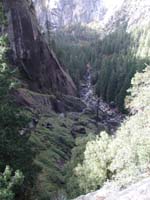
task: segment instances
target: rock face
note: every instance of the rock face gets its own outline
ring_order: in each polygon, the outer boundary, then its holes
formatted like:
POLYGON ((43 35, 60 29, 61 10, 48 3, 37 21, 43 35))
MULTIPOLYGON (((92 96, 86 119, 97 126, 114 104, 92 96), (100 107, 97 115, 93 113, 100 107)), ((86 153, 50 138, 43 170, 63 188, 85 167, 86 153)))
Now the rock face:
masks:
POLYGON ((12 51, 12 58, 15 65, 19 66, 20 71, 24 74, 24 77, 28 84, 30 89, 40 92, 48 93, 53 92, 51 93, 59 92, 64 94, 75 95, 76 93, 76 88, 71 78, 70 77, 61 66, 54 53, 49 49, 47 44, 39 29, 38 23, 36 18, 34 9, 32 5, 29 1, 25 0, 18 0, 12 1, 8 0, 4 0, 4 5, 6 14, 8 18, 8 34, 12 51))
POLYGON ((47 19, 50 21, 55 28, 60 28, 64 26, 66 26, 77 23, 88 24, 94 21, 98 22, 102 21, 106 13, 106 8, 104 4, 103 0, 92 0, 94 1, 88 0, 52 0, 54 1, 48 0, 33 0, 37 13, 38 18, 42 26, 44 27, 47 19))
POLYGON ((108 33, 113 31, 117 29, 119 25, 126 25, 127 27, 127 31, 131 32, 134 28, 138 28, 146 25, 149 23, 150 15, 150 1, 148 0, 124 0, 124 1, 121 7, 115 13, 111 18, 105 28, 106 29, 108 33))
POLYGON ((79 197, 76 199, 74 200, 149 200, 150 198, 150 178, 149 178, 131 186, 125 190, 117 192, 118 191, 112 191, 112 192, 104 190, 103 189, 96 192, 90 193, 84 196, 79 197))
POLYGON ((33 0, 37 15, 38 18, 42 27, 46 27, 46 22, 47 20, 51 22, 51 25, 56 28, 60 28, 64 26, 68 26, 77 23, 86 24, 86 25, 91 23, 96 22, 104 28, 104 34, 114 31, 119 25, 126 24, 127 26, 127 30, 130 30, 136 27, 146 25, 150 16, 149 12, 150 8, 150 0, 118 0, 117 3, 111 3, 111 5, 107 5, 107 1, 101 0, 57 0, 33 0))
POLYGON ((105 26, 106 22, 106 31, 110 30, 112 31, 120 24, 127 23, 129 30, 133 28, 135 25, 140 26, 145 25, 149 17, 150 1, 148 0, 119 0, 116 5, 115 2, 108 6, 106 2, 102 0, 92 0, 94 1, 86 0, 52 0, 54 1, 48 0, 33 0, 37 13, 37 15, 41 25, 44 27, 47 19, 51 22, 54 27, 60 27, 77 23, 88 24, 92 22, 97 22, 105 26))
POLYGON ((20 88, 15 91, 14 91, 13 95, 15 98, 17 104, 25 107, 31 110, 36 110, 38 113, 43 114, 49 114, 53 111, 58 112, 56 113, 75 112, 82 112, 85 107, 86 107, 84 103, 78 98, 73 96, 65 95, 60 96, 62 97, 57 97, 53 95, 45 94, 34 92, 30 90, 24 88, 20 88))

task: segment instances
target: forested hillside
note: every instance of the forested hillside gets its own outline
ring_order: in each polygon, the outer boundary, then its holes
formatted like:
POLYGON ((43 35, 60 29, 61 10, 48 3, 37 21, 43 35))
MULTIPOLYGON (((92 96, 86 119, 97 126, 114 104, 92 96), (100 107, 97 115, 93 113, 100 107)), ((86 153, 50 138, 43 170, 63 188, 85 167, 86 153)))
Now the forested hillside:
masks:
POLYGON ((92 69, 93 84, 95 85, 95 91, 97 95, 103 98, 103 100, 109 103, 112 101, 122 110, 124 109, 124 99, 126 95, 126 91, 130 86, 131 77, 132 78, 136 71, 141 71, 144 67, 145 63, 149 64, 150 60, 149 59, 149 43, 150 39, 149 30, 149 23, 142 27, 137 27, 132 31, 128 33, 127 26, 127 22, 126 24, 121 25, 113 32, 100 39, 102 30, 92 30, 87 27, 79 25, 79 24, 63 31, 55 34, 54 38, 55 41, 54 48, 57 54, 64 65, 67 66, 75 82, 78 84, 84 73, 86 69, 86 65, 89 63, 91 65, 92 69))
POLYGON ((98 95, 102 96, 104 100, 108 102, 115 101, 118 106, 122 109, 124 104, 124 99, 126 95, 126 90, 130 87, 130 83, 131 79, 136 71, 141 71, 145 63, 149 64, 149 50, 148 46, 149 46, 148 41, 150 40, 148 32, 149 32, 149 25, 145 26, 144 28, 136 29, 132 32, 127 32, 127 27, 125 25, 118 28, 115 32, 111 33, 98 43, 97 48, 97 56, 98 60, 94 63, 96 68, 96 91, 98 95))
MULTIPOLYGON (((123 190, 140 181, 144 183, 145 177, 148 184, 143 184, 143 191, 148 191, 149 180, 150 136, 150 53, 150 4, 149 0, 122 0, 116 4, 111 2, 111 8, 107 7, 109 0, 93 0, 89 1, 83 0, 53 0, 18 0, 14 1, 2 0, 0 4, 0 200, 69 200, 75 198, 79 200, 120 199, 119 195, 126 200, 126 192, 134 190, 134 187, 128 190, 123 190), (85 196, 77 197, 89 193, 85 196)), ((142 193, 140 188, 137 196, 133 196, 138 200, 150 199, 149 192, 142 193)))

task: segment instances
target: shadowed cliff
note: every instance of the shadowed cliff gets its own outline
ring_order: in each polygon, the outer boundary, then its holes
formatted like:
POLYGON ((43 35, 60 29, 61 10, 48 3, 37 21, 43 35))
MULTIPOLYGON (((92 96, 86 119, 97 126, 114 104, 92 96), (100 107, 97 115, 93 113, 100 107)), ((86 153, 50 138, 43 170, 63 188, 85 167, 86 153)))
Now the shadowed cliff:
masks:
POLYGON ((65 71, 61 66, 54 53, 50 50, 39 29, 38 23, 35 14, 34 9, 30 3, 26 0, 4 0, 5 14, 6 12, 8 23, 8 35, 12 52, 12 59, 14 64, 18 66, 20 70, 24 75, 25 79, 26 79, 30 89, 46 93, 53 92, 51 93, 58 92, 71 95, 76 95, 76 88, 71 78, 65 71))

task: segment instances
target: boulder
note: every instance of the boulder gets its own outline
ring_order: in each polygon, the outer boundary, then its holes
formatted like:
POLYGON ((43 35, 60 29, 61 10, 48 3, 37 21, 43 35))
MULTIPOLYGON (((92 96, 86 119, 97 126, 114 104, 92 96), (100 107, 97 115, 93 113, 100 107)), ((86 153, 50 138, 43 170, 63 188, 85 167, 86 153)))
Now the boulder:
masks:
POLYGON ((67 115, 70 119, 77 122, 78 121, 80 117, 80 113, 74 112, 69 112, 67 115))
POLYGON ((96 112, 92 109, 88 107, 84 109, 83 114, 92 114, 96 112))
POLYGON ((76 123, 76 125, 83 126, 85 126, 85 128, 88 124, 88 122, 86 121, 80 121, 76 123))
POLYGON ((53 130, 54 129, 53 125, 49 122, 46 123, 46 128, 50 130, 53 130))
POLYGON ((25 107, 31 110, 36 110, 37 113, 48 114, 50 114, 53 110, 52 100, 55 98, 53 95, 46 95, 39 93, 34 92, 30 90, 22 88, 20 88, 13 92, 13 97, 14 95, 17 104, 25 107))
POLYGON ((73 125, 72 130, 71 128, 71 133, 74 138, 75 138, 80 134, 84 134, 82 135, 86 134, 86 131, 85 127, 73 125))
POLYGON ((64 122, 60 124, 61 127, 66 128, 67 128, 67 126, 64 122))
POLYGON ((118 127, 120 123, 120 121, 115 120, 117 119, 111 119, 111 118, 107 120, 107 123, 112 126, 114 127, 118 127))
POLYGON ((68 95, 63 95, 60 97, 60 101, 63 102, 65 110, 73 112, 82 112, 86 107, 85 102, 84 104, 80 98, 68 95))

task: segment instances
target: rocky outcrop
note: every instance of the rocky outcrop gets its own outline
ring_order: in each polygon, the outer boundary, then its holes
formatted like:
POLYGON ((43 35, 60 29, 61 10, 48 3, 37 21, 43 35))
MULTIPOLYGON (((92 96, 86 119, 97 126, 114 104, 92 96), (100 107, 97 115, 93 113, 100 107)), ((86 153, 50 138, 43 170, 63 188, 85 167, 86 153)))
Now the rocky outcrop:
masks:
POLYGON ((64 102, 65 108, 66 110, 71 111, 77 112, 81 112, 86 108, 86 104, 79 98, 68 95, 62 95, 60 98, 61 101, 64 102))
POLYGON ((71 78, 70 77, 61 66, 54 53, 49 48, 40 31, 33 6, 31 2, 26 0, 4 0, 4 6, 8 21, 8 34, 11 48, 12 52, 12 59, 16 66, 17 65, 24 76, 24 78, 28 84, 30 89, 40 92, 47 93, 55 93, 56 91, 64 94, 75 95, 76 93, 76 88, 71 78))
POLYGON ((96 192, 90 193, 84 196, 79 197, 76 199, 74 200, 149 200, 150 198, 150 178, 148 178, 138 183, 133 185, 126 189, 122 191, 111 191, 103 190, 103 189, 96 192))
POLYGON ((17 104, 27 108, 32 111, 36 111, 37 113, 44 114, 49 114, 53 111, 58 112, 56 113, 75 112, 77 111, 81 113, 86 106, 85 105, 79 98, 71 96, 65 95, 61 96, 57 96, 45 94, 34 92, 30 90, 24 88, 20 88, 13 92, 13 97, 14 95, 17 104))

